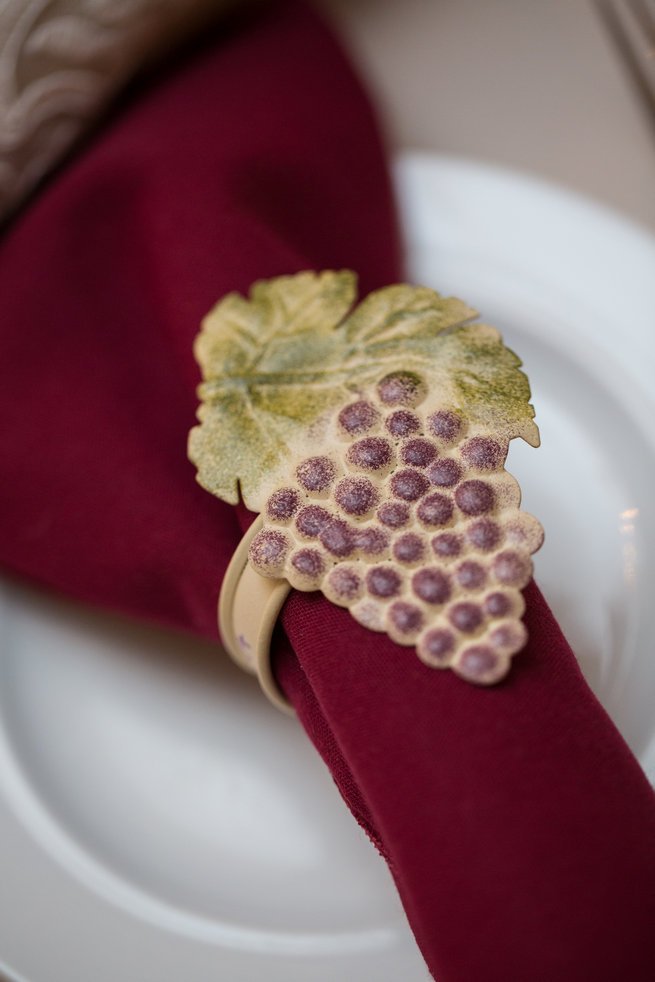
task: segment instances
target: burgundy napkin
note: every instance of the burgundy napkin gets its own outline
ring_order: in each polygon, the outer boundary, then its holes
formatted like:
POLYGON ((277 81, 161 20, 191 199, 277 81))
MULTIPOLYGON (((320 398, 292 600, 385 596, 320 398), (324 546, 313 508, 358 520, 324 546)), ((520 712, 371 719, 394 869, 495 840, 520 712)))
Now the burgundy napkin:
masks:
MULTIPOLYGON (((0 321, 3 338, 0 449, 0 559, 5 568, 87 601, 214 638, 216 601, 221 577, 241 534, 236 511, 199 489, 185 454, 187 432, 195 421, 197 369, 190 350, 202 315, 228 290, 247 291, 253 280, 307 268, 355 268, 364 292, 401 278, 393 208, 380 141, 365 97, 337 46, 315 16, 297 2, 283 2, 240 18, 132 99, 90 147, 56 177, 5 234, 0 250, 0 321)), ((506 683, 486 691, 424 666, 412 652, 358 626, 350 616, 315 594, 291 594, 276 633, 274 662, 279 679, 355 816, 387 859, 422 953, 438 982, 593 980, 649 982, 655 977, 655 798, 638 765, 580 675, 574 658, 535 585, 526 590, 529 642, 506 683)))

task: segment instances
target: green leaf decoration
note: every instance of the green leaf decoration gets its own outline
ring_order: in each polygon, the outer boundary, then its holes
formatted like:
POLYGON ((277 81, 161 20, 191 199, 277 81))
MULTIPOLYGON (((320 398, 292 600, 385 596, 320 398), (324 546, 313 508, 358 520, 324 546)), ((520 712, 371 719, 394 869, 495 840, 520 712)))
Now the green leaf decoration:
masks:
POLYGON ((517 356, 503 345, 500 334, 489 326, 471 322, 477 312, 456 298, 444 298, 431 289, 397 284, 372 293, 353 309, 356 298, 356 274, 346 271, 305 272, 254 283, 247 299, 236 293, 229 294, 205 317, 194 351, 202 371, 198 417, 200 424, 189 433, 189 457, 198 467, 198 480, 205 488, 233 505, 241 496, 251 510, 262 510, 268 489, 287 464, 290 448, 311 450, 319 420, 391 371, 408 370, 420 373, 440 399, 509 439, 519 436, 538 446, 528 383, 517 356))

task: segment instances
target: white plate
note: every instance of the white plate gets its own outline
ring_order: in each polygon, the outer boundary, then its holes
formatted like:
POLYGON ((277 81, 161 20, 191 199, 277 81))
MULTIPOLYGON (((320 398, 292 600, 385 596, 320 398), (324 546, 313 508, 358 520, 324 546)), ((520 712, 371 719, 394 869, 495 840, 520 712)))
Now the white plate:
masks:
MULTIPOLYGON (((250 680, 217 656, 214 647, 118 621, 7 583, 0 590, 0 961, 9 977, 30 982, 206 982, 210 979, 331 982, 335 979, 429 982, 400 906, 388 872, 336 794, 328 774, 297 725, 265 704, 250 680)), ((408 156, 399 161, 397 177, 409 245, 411 278, 473 302, 522 356, 531 378, 543 447, 512 446, 510 466, 524 487, 524 506, 542 518, 548 541, 537 558, 537 575, 593 686, 645 766, 654 731, 655 664, 648 660, 649 603, 655 583, 655 532, 651 490, 655 485, 655 453, 649 423, 655 418, 650 373, 654 362, 655 244, 646 234, 588 202, 513 174, 437 157, 408 156)))
POLYGON ((561 189, 513 173, 457 159, 413 155, 400 161, 398 172, 401 207, 405 219, 410 271, 416 281, 465 298, 502 332, 507 344, 520 354, 530 380, 542 444, 537 452, 519 440, 511 444, 508 466, 523 487, 523 507, 539 517, 546 530, 546 543, 535 558, 536 577, 577 655, 590 684, 645 767, 655 776, 655 661, 652 656, 652 599, 655 593, 655 382, 655 239, 610 211, 561 189))

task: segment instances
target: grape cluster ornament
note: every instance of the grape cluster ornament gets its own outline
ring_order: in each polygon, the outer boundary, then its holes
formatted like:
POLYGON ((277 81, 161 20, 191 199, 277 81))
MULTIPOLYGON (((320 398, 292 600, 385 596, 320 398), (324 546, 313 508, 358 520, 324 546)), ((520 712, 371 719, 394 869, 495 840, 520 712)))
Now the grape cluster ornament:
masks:
POLYGON ((521 591, 532 575, 531 556, 543 542, 543 531, 535 518, 519 509, 521 489, 504 467, 510 439, 520 436, 533 446, 539 445, 526 375, 495 329, 475 321, 476 312, 460 301, 423 288, 399 284, 374 292, 355 307, 355 275, 345 271, 301 274, 255 283, 248 299, 231 293, 206 317, 195 347, 202 370, 200 425, 191 431, 189 452, 202 486, 232 504, 241 496, 248 508, 261 513, 261 527, 250 544, 249 563, 261 576, 286 579, 297 590, 318 590, 369 629, 387 633, 397 644, 414 646, 420 659, 437 668, 451 667, 461 677, 483 685, 500 681, 526 640, 521 591))

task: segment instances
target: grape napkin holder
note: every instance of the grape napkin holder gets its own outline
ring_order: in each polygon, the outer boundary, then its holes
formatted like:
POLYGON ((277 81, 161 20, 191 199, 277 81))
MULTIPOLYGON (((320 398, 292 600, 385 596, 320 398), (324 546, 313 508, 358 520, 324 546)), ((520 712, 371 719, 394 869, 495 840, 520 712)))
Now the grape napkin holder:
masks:
POLYGON ((290 714, 294 713, 293 708, 277 684, 270 663, 270 644, 274 627, 282 607, 291 589, 289 582, 283 579, 273 579, 261 576, 247 560, 251 543, 261 529, 264 520, 259 516, 242 539, 230 562, 222 584, 219 601, 218 618, 219 628, 224 647, 239 667, 256 676, 264 693, 276 707, 290 714))
POLYGON ((394 285, 372 293, 355 307, 356 277, 349 271, 307 272, 255 283, 248 298, 229 293, 205 319, 194 349, 202 370, 200 422, 190 433, 189 454, 204 488, 235 505, 241 496, 248 509, 261 513, 234 555, 222 587, 218 622, 225 646, 239 664, 258 675, 265 692, 279 707, 289 708, 271 673, 268 650, 275 621, 290 588, 322 591, 330 601, 346 608, 365 628, 386 633, 398 644, 414 646, 421 661, 434 668, 449 668, 466 681, 487 685, 501 681, 526 640, 522 591, 532 575, 531 554, 540 547, 544 534, 536 518, 520 510, 520 488, 504 467, 509 441, 519 435, 535 447, 539 443, 526 375, 496 329, 476 321, 477 313, 461 301, 422 287, 394 285))

